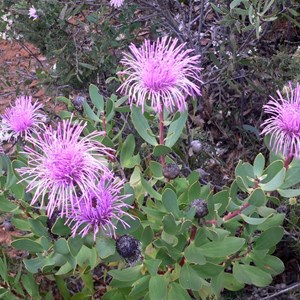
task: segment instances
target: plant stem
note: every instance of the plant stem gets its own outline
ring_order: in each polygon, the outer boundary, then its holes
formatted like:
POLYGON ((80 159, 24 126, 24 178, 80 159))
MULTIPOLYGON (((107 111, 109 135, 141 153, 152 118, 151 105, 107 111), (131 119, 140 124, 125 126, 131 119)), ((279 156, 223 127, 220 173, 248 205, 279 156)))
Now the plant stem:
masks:
POLYGON ((287 170, 289 166, 289 165, 292 161, 293 159, 293 155, 289 154, 291 155, 288 155, 285 159, 284 164, 284 168, 287 170))
MULTIPOLYGON (((162 108, 160 112, 159 113, 159 141, 160 145, 164 145, 164 125, 163 110, 163 106, 162 104, 162 108)), ((160 158, 162 166, 163 167, 165 167, 166 163, 165 161, 165 157, 163 154, 160 158)))
POLYGON ((223 221, 226 221, 233 218, 234 217, 238 215, 246 208, 250 205, 247 201, 247 203, 243 204, 239 209, 235 211, 230 213, 223 217, 223 221))

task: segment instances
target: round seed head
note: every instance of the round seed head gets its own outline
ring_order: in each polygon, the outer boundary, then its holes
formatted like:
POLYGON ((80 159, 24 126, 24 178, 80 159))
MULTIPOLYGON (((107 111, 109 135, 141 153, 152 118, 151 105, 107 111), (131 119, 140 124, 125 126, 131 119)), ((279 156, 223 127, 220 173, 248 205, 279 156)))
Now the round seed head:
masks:
POLYGON ((202 145, 200 141, 199 140, 195 140, 191 142, 191 147, 193 151, 194 154, 199 154, 202 149, 202 145))
POLYGON ((173 163, 171 163, 164 166, 163 170, 163 174, 165 178, 170 179, 174 179, 179 175, 180 171, 180 170, 177 164, 173 163))
POLYGON ((116 242, 116 249, 120 256, 121 256, 125 259, 127 263, 131 264, 135 263, 141 259, 141 247, 140 242, 133 237, 133 236, 125 234, 117 239, 116 242))
POLYGON ((208 210, 207 203, 205 200, 201 199, 195 199, 197 200, 193 200, 190 205, 190 208, 194 207, 195 209, 195 217, 198 218, 202 218, 206 216, 208 214, 208 210))

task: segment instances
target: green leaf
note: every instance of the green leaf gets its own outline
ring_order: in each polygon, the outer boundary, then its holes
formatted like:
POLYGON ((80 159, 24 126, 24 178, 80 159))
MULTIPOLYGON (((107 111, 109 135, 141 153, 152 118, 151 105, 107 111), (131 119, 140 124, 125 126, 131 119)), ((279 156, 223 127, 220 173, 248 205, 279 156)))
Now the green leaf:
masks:
POLYGON ((234 278, 233 274, 224 272, 224 281, 223 283, 225 288, 230 291, 237 291, 243 289, 245 285, 242 283, 238 281, 234 278))
POLYGON ((28 273, 30 274, 23 274, 21 280, 25 288, 28 293, 33 299, 37 299, 39 295, 39 291, 38 286, 35 281, 35 279, 32 274, 28 273))
POLYGON ((265 249, 269 249, 277 244, 282 238, 284 234, 284 230, 283 228, 278 226, 279 227, 272 227, 267 230, 261 234, 254 244, 254 249, 257 250, 265 249))
POLYGON ((96 122, 100 122, 100 120, 99 116, 97 116, 86 101, 84 101, 83 106, 84 112, 87 117, 91 120, 96 122))
POLYGON ((150 184, 150 183, 143 178, 141 176, 141 183, 146 192, 147 192, 154 198, 158 200, 161 200, 162 199, 162 195, 155 190, 154 189, 150 184))
POLYGON ((30 219, 29 221, 32 232, 38 236, 43 236, 47 237, 49 236, 48 231, 48 229, 44 226, 40 220, 36 219, 30 219))
POLYGON ((135 156, 133 156, 135 147, 135 140, 133 135, 131 133, 126 139, 124 142, 124 143, 120 152, 120 162, 122 167, 125 168, 133 168, 140 163, 140 157, 138 154, 135 156))
POLYGON ((259 287, 264 287, 268 285, 272 282, 272 278, 270 274, 266 272, 263 271, 257 267, 254 266, 244 265, 238 263, 234 263, 233 266, 233 275, 236 280, 242 283, 251 284, 255 285, 259 287))
POLYGON ((191 289, 197 291, 201 289, 203 285, 207 285, 207 283, 199 274, 195 265, 195 267, 189 264, 190 263, 185 263, 182 268, 180 272, 179 282, 182 287, 186 289, 191 289))
POLYGON ((68 246, 71 254, 74 258, 77 255, 81 248, 83 244, 83 240, 81 236, 77 235, 79 236, 71 237, 69 238, 67 242, 68 242, 68 246))
POLYGON ((169 214, 165 216, 162 221, 163 225, 163 228, 165 232, 171 235, 175 235, 176 234, 178 229, 173 214, 169 214))
POLYGON ((154 148, 153 155, 157 157, 168 154, 173 151, 172 150, 172 149, 165 145, 156 145, 154 148))
POLYGON ((199 265, 204 265, 206 264, 206 260, 205 257, 202 253, 200 248, 195 246, 195 244, 193 241, 185 250, 184 255, 187 260, 192 263, 195 263, 199 265))
POLYGON ((230 199, 229 196, 229 191, 227 190, 223 190, 213 195, 213 201, 209 201, 208 204, 209 209, 211 212, 214 208, 213 206, 210 210, 210 204, 219 204, 220 202, 221 206, 218 209, 218 214, 221 215, 226 211, 229 204, 230 199))
POLYGON ((253 225, 258 225, 263 223, 269 218, 252 218, 247 216, 243 214, 240 214, 240 215, 244 221, 248 224, 253 225))
POLYGON ((248 202, 249 204, 254 206, 257 207, 265 205, 266 201, 266 197, 265 194, 262 189, 258 188, 253 191, 248 200, 248 202))
POLYGON ((8 212, 12 213, 18 210, 19 206, 15 204, 11 201, 7 200, 3 193, 1 196, 0 194, 0 211, 4 212, 8 212))
POLYGON ((179 218, 180 214, 180 213, 177 201, 177 197, 174 191, 168 188, 163 192, 162 196, 162 200, 163 204, 167 210, 167 211, 172 213, 175 217, 175 218, 179 218))
POLYGON ((96 247, 98 254, 101 259, 104 259, 114 254, 116 250, 116 244, 114 240, 110 238, 101 237, 96 239, 96 247))
POLYGON ((191 298, 187 291, 183 288, 179 284, 175 282, 171 282, 169 286, 169 292, 168 290, 167 300, 173 300, 177 299, 184 300, 190 300, 191 298))
POLYGON ((105 110, 106 121, 107 123, 111 121, 113 118, 115 114, 114 105, 114 101, 111 99, 107 99, 105 110))
POLYGON ((264 191, 273 191, 279 188, 283 183, 285 178, 285 174, 286 172, 285 168, 282 168, 270 181, 264 184, 261 183, 260 186, 264 191))
POLYGON ((158 259, 153 259, 149 260, 144 260, 144 263, 147 268, 147 269, 151 276, 155 276, 157 273, 159 267, 162 262, 162 260, 158 259))
POLYGON ((7 264, 6 258, 4 254, 3 259, 3 261, 0 256, 0 276, 3 278, 4 282, 8 283, 7 264))
POLYGON ((154 135, 151 130, 149 124, 147 120, 144 116, 140 108, 135 107, 133 106, 132 108, 131 117, 135 128, 141 137, 148 143, 154 146, 158 145, 156 138, 155 139, 154 135))
POLYGON ((264 271, 271 274, 273 276, 275 276, 283 272, 285 268, 283 262, 277 257, 270 255, 266 255, 265 257, 261 258, 257 257, 253 258, 255 265, 264 271))
POLYGON ((70 235, 71 233, 71 229, 63 223, 65 223, 65 218, 62 218, 58 217, 53 226, 51 230, 52 233, 55 234, 62 236, 70 235))
POLYGON ((260 177, 262 175, 265 165, 265 159, 264 157, 260 152, 256 157, 254 161, 253 168, 254 175, 257 177, 260 177))
POLYGON ((61 238, 57 240, 54 245, 54 249, 56 252, 64 255, 69 253, 69 248, 66 240, 62 238, 61 238))
POLYGON ((144 230, 141 238, 140 241, 142 244, 143 248, 145 248, 152 242, 154 235, 153 231, 150 225, 146 226, 144 230))
POLYGON ((74 269, 74 266, 68 262, 64 263, 66 264, 63 264, 55 274, 56 275, 64 275, 68 273, 74 269))
POLYGON ((167 289, 169 281, 163 276, 155 275, 156 276, 151 276, 149 283, 149 296, 151 300, 153 300, 164 299, 167 295, 167 293, 168 289, 167 289))
POLYGON ((32 240, 25 238, 20 238, 19 240, 13 241, 11 245, 15 248, 19 250, 25 250, 29 252, 35 253, 39 253, 44 252, 42 245, 32 240))
POLYGON ((25 266, 28 271, 32 273, 36 273, 40 270, 42 270, 47 266, 51 266, 55 264, 55 260, 51 257, 36 257, 38 258, 30 259, 25 259, 24 262, 25 266))
POLYGON ((218 241, 210 242, 199 247, 200 250, 201 248, 201 252, 204 256, 209 257, 225 257, 231 255, 235 253, 241 249, 245 243, 245 239, 234 237, 225 237, 222 241, 218 241))
POLYGON ((165 145, 171 148, 172 147, 173 147, 181 135, 187 119, 188 115, 188 111, 186 109, 185 111, 181 113, 177 113, 181 115, 176 119, 175 119, 177 116, 174 117, 175 120, 171 122, 170 126, 169 127, 165 141, 165 145))
POLYGON ((97 67, 90 64, 85 63, 81 62, 79 62, 78 65, 79 65, 90 70, 97 70, 97 67))
POLYGON ((102 112, 104 111, 104 101, 103 96, 99 94, 99 90, 98 87, 92 84, 90 84, 89 89, 89 94, 92 102, 99 111, 102 112))
POLYGON ((191 202, 196 199, 199 199, 200 198, 201 188, 199 181, 198 181, 194 183, 190 186, 190 187, 188 191, 188 196, 189 202, 191 202))
POLYGON ((243 1, 244 0, 233 0, 230 4, 230 8, 231 10, 240 5, 243 1))
POLYGON ((142 265, 137 265, 137 266, 124 269, 120 270, 110 270, 109 273, 113 278, 117 280, 126 282, 130 281, 135 281, 139 279, 142 275, 141 273, 142 265))
POLYGON ((60 294, 62 295, 64 300, 70 299, 70 296, 69 291, 66 284, 65 279, 60 276, 54 276, 56 284, 59 289, 60 294))
POLYGON ((163 178, 162 169, 162 165, 159 163, 154 161, 150 161, 150 169, 152 173, 154 178, 161 179, 163 178))
POLYGON ((152 276, 148 275, 145 275, 133 283, 132 287, 133 287, 129 295, 130 297, 134 297, 138 295, 147 290, 148 290, 150 278, 152 276))
POLYGON ((285 190, 279 189, 277 190, 282 197, 290 198, 292 197, 296 197, 300 195, 300 189, 287 189, 285 190))
POLYGON ((265 231, 266 230, 272 227, 281 226, 285 218, 285 214, 275 214, 270 217, 263 223, 257 226, 257 230, 265 231))

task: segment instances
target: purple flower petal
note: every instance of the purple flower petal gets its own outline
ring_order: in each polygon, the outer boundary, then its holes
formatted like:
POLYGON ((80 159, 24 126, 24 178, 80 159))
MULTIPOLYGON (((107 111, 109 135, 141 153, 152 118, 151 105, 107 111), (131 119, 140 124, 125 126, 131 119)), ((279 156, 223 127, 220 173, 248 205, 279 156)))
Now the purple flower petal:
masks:
POLYGON ((69 204, 70 199, 77 199, 79 194, 85 196, 88 191, 94 188, 94 183, 98 178, 100 173, 108 176, 113 176, 107 166, 106 156, 113 158, 114 150, 105 146, 95 139, 105 133, 101 132, 94 132, 84 137, 80 136, 87 125, 80 122, 72 124, 72 118, 69 120, 64 120, 58 124, 56 130, 52 127, 44 128, 41 133, 36 132, 34 135, 28 135, 28 142, 32 144, 33 148, 25 146, 25 152, 28 156, 28 166, 18 169, 19 173, 24 176, 28 183, 27 191, 35 191, 31 204, 37 202, 40 197, 42 201, 41 206, 43 206, 48 192, 47 214, 50 218, 55 209, 61 210, 61 215, 68 215, 69 204))
POLYGON ((120 195, 120 192, 124 184, 124 181, 105 175, 101 177, 101 178, 97 186, 90 190, 87 195, 80 198, 78 202, 76 200, 72 208, 72 211, 66 222, 72 229, 72 234, 74 237, 77 233, 83 237, 93 230, 95 240, 100 228, 104 234, 111 236, 116 237, 115 231, 116 227, 115 223, 119 220, 124 227, 125 228, 130 226, 120 218, 126 215, 132 218, 124 209, 128 209, 130 206, 123 201, 130 195, 120 195))
POLYGON ((185 43, 177 45, 179 40, 166 37, 164 37, 152 43, 147 39, 139 49, 133 44, 129 47, 132 54, 124 53, 124 57, 120 62, 127 68, 123 71, 117 74, 128 75, 124 83, 120 86, 119 90, 129 96, 130 106, 134 103, 144 109, 145 102, 149 99, 154 110, 157 112, 162 112, 163 105, 169 111, 178 110, 182 112, 187 108, 186 99, 188 95, 192 96, 201 94, 200 88, 197 84, 202 83, 199 76, 201 68, 199 67, 200 55, 191 56, 190 54, 193 50, 184 50, 185 43))
POLYGON ((277 99, 271 97, 271 100, 267 104, 263 106, 265 112, 271 116, 261 124, 264 128, 261 133, 265 135, 270 134, 271 137, 270 142, 270 147, 276 154, 280 152, 286 157, 287 157, 292 155, 300 159, 300 86, 297 82, 296 88, 293 88, 290 82, 286 100, 280 92, 281 91, 277 91, 279 98, 277 99))

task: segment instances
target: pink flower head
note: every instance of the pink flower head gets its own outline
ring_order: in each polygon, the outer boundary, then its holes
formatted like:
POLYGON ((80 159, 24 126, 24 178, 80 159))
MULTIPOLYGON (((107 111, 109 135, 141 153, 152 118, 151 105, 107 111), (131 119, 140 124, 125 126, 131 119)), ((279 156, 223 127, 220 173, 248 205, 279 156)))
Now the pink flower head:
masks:
POLYGON ((26 138, 28 132, 38 126, 43 124, 44 116, 37 111, 42 108, 42 104, 38 104, 37 102, 33 104, 31 103, 32 97, 20 96, 22 97, 17 98, 14 106, 7 108, 2 116, 5 123, 9 130, 12 130, 16 136, 25 136, 26 138))
POLYGON ((119 89, 129 96, 130 106, 135 102, 137 106, 141 106, 143 111, 146 100, 150 99, 152 108, 157 112, 161 112, 164 106, 168 111, 178 110, 182 112, 187 108, 186 99, 188 95, 192 96, 196 94, 201 95, 199 87, 196 83, 202 83, 199 77, 199 73, 201 69, 198 65, 200 59, 199 55, 189 56, 193 50, 184 50, 185 43, 177 45, 179 40, 166 37, 164 37, 152 43, 147 39, 139 49, 133 44, 130 45, 131 54, 124 53, 124 57, 120 62, 127 68, 118 74, 129 75, 119 89))
POLYGON ((104 132, 94 132, 84 137, 80 136, 87 125, 80 122, 72 124, 72 118, 69 120, 64 120, 58 124, 57 129, 50 127, 45 129, 40 133, 28 136, 28 142, 34 146, 32 148, 25 145, 25 152, 28 156, 28 166, 18 169, 18 172, 25 177, 28 182, 27 191, 34 191, 34 195, 31 204, 36 203, 41 196, 41 206, 43 206, 48 192, 48 203, 46 208, 49 218, 55 209, 61 210, 61 215, 68 215, 68 203, 73 199, 77 199, 79 194, 85 196, 87 192, 94 187, 94 183, 98 178, 99 172, 108 176, 112 176, 107 166, 107 162, 104 156, 113 157, 114 150, 105 146, 95 139, 102 135, 104 132))
POLYGON ((123 201, 130 195, 120 195, 120 192, 125 182, 105 175, 101 177, 101 178, 97 186, 88 192, 87 197, 83 197, 73 206, 72 211, 66 222, 72 229, 72 234, 74 237, 77 233, 83 237, 93 230, 95 240, 100 228, 104 234, 111 236, 116 237, 115 231, 116 227, 115 223, 119 220, 124 227, 125 228, 130 226, 122 219, 122 216, 126 215, 132 218, 124 209, 128 209, 130 206, 123 201))
POLYGON ((290 82, 286 100, 278 90, 277 92, 279 98, 275 100, 272 96, 271 99, 267 104, 263 106, 265 113, 270 114, 270 116, 262 125, 264 128, 261 134, 270 134, 270 148, 276 153, 282 153, 286 157, 287 157, 292 155, 300 159, 300 86, 297 82, 296 88, 293 88, 290 82))
POLYGON ((124 2, 124 0, 111 0, 110 3, 110 5, 114 7, 114 8, 118 8, 122 6, 124 2))
POLYGON ((29 18, 33 18, 33 20, 39 19, 38 18, 37 12, 34 6, 30 6, 32 7, 29 9, 29 18))

